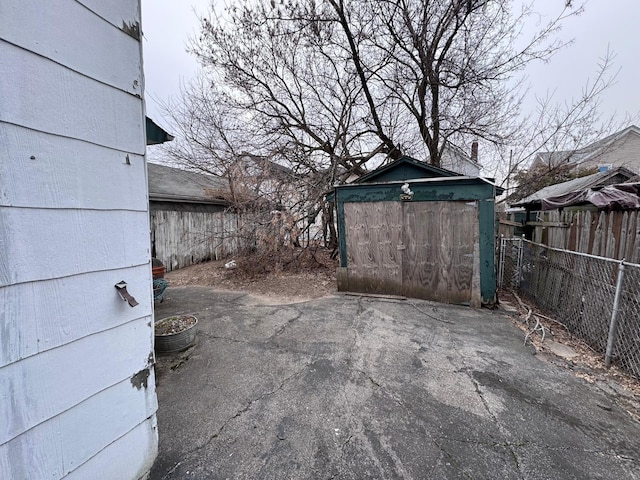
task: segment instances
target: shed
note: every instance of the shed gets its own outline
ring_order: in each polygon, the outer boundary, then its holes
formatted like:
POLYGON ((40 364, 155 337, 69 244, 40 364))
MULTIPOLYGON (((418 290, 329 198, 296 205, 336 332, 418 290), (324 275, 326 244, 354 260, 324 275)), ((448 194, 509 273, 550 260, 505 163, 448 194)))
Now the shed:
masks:
POLYGON ((338 291, 401 295, 447 303, 476 305, 495 303, 494 239, 494 200, 498 187, 483 178, 462 176, 424 164, 416 165, 413 160, 405 157, 360 179, 360 183, 336 186, 333 196, 337 211, 340 246, 340 266, 338 270, 338 291), (431 173, 431 178, 406 179, 419 171, 423 173, 431 173))
POLYGON ((162 261, 168 271, 205 261, 223 258, 237 250, 238 238, 236 234, 238 227, 238 215, 229 208, 229 185, 226 179, 221 177, 193 172, 157 164, 148 163, 148 180, 152 255, 162 261))
MULTIPOLYGON (((519 201, 517 205, 527 210, 521 222, 527 238, 552 247, 635 262, 640 261, 640 248, 637 243, 638 233, 637 225, 640 208, 640 185, 635 174, 624 167, 619 167, 606 171, 597 173, 546 187, 519 201)), ((518 222, 509 222, 516 226, 518 222)))

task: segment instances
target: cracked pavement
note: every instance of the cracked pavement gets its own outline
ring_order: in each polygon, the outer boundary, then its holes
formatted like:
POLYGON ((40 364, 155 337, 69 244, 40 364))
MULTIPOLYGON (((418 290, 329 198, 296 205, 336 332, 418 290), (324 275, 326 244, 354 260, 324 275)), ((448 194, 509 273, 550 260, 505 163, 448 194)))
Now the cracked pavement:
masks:
POLYGON ((164 303, 156 306, 156 318, 183 313, 195 313, 199 320, 196 346, 179 354, 158 356, 156 368, 158 402, 159 454, 151 474, 151 480, 170 479, 527 479, 640 479, 640 424, 596 387, 534 354, 534 349, 522 345, 522 333, 512 325, 505 313, 417 301, 339 295, 292 305, 262 305, 246 294, 216 292, 208 287, 170 287, 164 303))

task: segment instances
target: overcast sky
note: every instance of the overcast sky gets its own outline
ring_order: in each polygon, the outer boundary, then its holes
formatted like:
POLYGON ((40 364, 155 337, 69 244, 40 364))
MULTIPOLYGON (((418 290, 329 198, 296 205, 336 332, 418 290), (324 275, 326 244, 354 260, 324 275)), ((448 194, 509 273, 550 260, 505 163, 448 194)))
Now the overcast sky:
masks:
MULTIPOLYGON (((587 81, 595 75, 599 58, 603 57, 609 47, 616 55, 614 68, 619 71, 615 85, 610 88, 603 97, 602 111, 607 115, 615 113, 621 118, 627 113, 635 116, 640 110, 640 0, 590 0, 583 14, 568 21, 561 33, 563 39, 574 39, 574 44, 557 54, 549 64, 539 64, 527 70, 528 81, 537 94, 543 96, 548 92, 555 92, 555 98, 570 100, 572 96, 578 96, 587 81)), ((198 34, 197 13, 206 13, 211 0, 142 0, 142 21, 147 114, 161 125, 166 125, 157 101, 166 101, 171 97, 178 97, 181 85, 188 82, 198 71, 198 65, 194 58, 185 51, 188 38, 198 34)), ((538 0, 535 8, 541 11, 558 8, 565 0, 538 0)))

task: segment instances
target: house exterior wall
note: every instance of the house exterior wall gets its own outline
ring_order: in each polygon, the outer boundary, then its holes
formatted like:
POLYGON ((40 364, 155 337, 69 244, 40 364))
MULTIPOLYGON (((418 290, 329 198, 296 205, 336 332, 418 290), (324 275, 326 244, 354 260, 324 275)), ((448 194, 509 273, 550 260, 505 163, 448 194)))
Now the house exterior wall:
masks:
POLYGON ((140 36, 140 6, 138 0, 95 1, 83 0, 5 0, 0 5, 0 147, 0 393, 0 479, 63 478, 139 479, 147 474, 157 453, 156 400, 153 366, 152 296, 145 150, 143 84, 140 36), (134 309, 121 300, 113 285, 123 280, 139 303, 134 309))
POLYGON ((457 154, 450 149, 445 149, 442 154, 440 167, 460 174, 462 175, 475 177, 480 176, 480 166, 457 154))
POLYGON ((640 175, 640 134, 631 131, 613 142, 592 158, 591 158, 579 165, 584 168, 596 168, 602 165, 609 165, 613 168, 622 166, 640 175))

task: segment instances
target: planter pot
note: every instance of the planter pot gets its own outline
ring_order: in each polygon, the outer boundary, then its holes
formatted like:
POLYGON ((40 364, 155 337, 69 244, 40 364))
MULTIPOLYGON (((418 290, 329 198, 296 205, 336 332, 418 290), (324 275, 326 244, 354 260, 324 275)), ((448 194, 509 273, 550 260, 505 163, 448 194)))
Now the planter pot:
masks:
POLYGON ((155 351, 163 353, 178 352, 186 349, 190 347, 195 343, 197 319, 194 315, 177 315, 156 320, 154 327, 155 331, 155 351))
POLYGON ((166 271, 166 269, 164 265, 160 260, 156 258, 152 258, 152 274, 153 280, 158 280, 156 279, 164 278, 164 275, 166 271))

